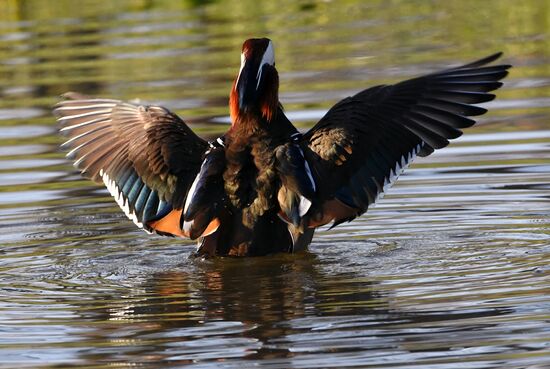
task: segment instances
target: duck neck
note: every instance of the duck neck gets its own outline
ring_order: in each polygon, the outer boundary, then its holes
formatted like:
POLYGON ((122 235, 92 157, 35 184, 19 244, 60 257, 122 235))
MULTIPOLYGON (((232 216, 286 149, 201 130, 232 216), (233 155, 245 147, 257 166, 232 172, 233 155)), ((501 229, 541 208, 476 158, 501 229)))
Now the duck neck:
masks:
POLYGON ((240 108, 238 92, 235 89, 235 82, 231 91, 229 102, 231 123, 233 128, 240 126, 260 126, 265 124, 269 124, 276 119, 279 107, 278 94, 278 88, 266 90, 262 93, 258 99, 258 103, 244 108, 240 108))

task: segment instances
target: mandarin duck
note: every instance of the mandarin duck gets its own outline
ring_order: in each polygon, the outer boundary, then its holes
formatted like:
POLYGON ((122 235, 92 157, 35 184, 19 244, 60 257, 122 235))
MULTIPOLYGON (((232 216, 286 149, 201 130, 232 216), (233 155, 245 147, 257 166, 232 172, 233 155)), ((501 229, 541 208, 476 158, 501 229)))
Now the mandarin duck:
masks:
POLYGON ((487 109, 474 105, 495 99, 490 92, 500 87, 510 65, 486 66, 500 57, 498 53, 472 63, 407 80, 396 84, 375 86, 339 101, 308 132, 300 133, 288 119, 279 100, 279 78, 275 63, 273 42, 266 38, 245 40, 242 48, 240 69, 229 94, 231 126, 222 137, 209 142, 196 135, 180 117, 161 106, 147 106, 109 99, 87 97, 76 93, 67 93, 54 109, 63 133, 69 138, 62 146, 84 176, 105 185, 125 214, 139 227, 150 233, 198 240, 197 256, 248 256, 304 250, 311 241, 316 228, 331 223, 333 227, 362 215, 387 189, 417 156, 423 157, 448 145, 450 140, 461 136, 462 130, 476 123, 469 117, 483 115, 487 109))

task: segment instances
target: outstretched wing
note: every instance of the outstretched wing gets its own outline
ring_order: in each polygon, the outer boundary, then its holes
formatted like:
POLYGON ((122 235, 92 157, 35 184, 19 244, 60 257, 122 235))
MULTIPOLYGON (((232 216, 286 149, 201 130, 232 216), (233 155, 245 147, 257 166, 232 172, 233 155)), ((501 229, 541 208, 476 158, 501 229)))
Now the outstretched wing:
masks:
POLYGON ((493 100, 495 95, 488 93, 502 86, 499 81, 507 75, 508 65, 484 66, 500 57, 499 53, 469 64, 405 81, 394 85, 375 86, 339 102, 309 131, 305 134, 301 142, 305 155, 312 168, 319 187, 317 211, 309 221, 309 226, 317 226, 333 221, 335 225, 350 220, 363 213, 395 180, 416 156, 427 156, 437 149, 447 146, 450 140, 460 136, 463 129, 474 125, 475 121, 466 117, 484 114, 486 109, 472 105, 493 100))
POLYGON ((203 156, 208 147, 208 143, 197 136, 178 116, 159 106, 140 106, 115 100, 90 98, 74 93, 68 93, 64 95, 67 100, 58 103, 53 110, 61 125, 60 131, 69 138, 61 147, 70 150, 67 155, 81 171, 84 176, 96 182, 103 182, 129 218, 146 231, 156 231, 161 234, 187 236, 181 229, 182 221, 181 216, 186 197, 193 181, 200 168, 203 156))

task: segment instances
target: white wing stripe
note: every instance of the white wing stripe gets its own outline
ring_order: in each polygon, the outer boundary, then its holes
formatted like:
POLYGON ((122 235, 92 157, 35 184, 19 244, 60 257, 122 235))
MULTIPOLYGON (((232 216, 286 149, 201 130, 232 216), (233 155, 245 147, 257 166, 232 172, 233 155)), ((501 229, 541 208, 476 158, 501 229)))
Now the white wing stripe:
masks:
POLYGON ((87 109, 102 108, 112 108, 116 106, 116 104, 112 103, 101 103, 103 104, 82 105, 72 105, 74 106, 68 105, 62 106, 55 108, 56 111, 60 111, 81 110, 87 109))
POLYGON ((61 132, 67 131, 72 129, 81 127, 87 125, 97 123, 102 121, 104 120, 106 121, 111 119, 106 115, 103 115, 98 118, 83 122, 78 124, 65 127, 61 128, 60 131, 61 132))
POLYGON ((304 160, 305 167, 306 171, 306 173, 310 181, 314 192, 316 192, 316 184, 313 177, 309 164, 305 158, 303 151, 300 147, 298 147, 301 155, 304 160))
MULTIPOLYGON (((191 201, 194 196, 197 189, 197 185, 200 178, 201 171, 199 171, 199 172, 195 178, 188 192, 185 203, 184 208, 184 213, 186 213, 189 205, 191 201)), ((201 169, 204 164, 206 160, 206 158, 201 165, 201 169)))
POLYGON ((397 162, 395 168, 391 168, 388 176, 384 178, 384 182, 382 190, 378 193, 374 201, 376 202, 383 197, 385 192, 393 185, 398 178, 417 156, 418 152, 420 151, 424 144, 423 142, 414 148, 407 154, 402 156, 400 161, 397 162))
POLYGON ((95 111, 78 114, 65 116, 59 118, 58 121, 71 120, 71 119, 80 118, 96 115, 109 113, 113 110, 111 109, 106 109, 102 110, 97 110, 95 111))
POLYGON ((115 181, 110 178, 108 174, 101 169, 99 173, 102 178, 105 185, 108 190, 119 206, 123 211, 127 217, 135 223, 138 227, 142 229, 147 233, 153 233, 143 228, 143 223, 138 220, 135 212, 131 211, 127 199, 124 195, 115 181))
MULTIPOLYGON (((66 148, 73 142, 93 132, 97 132, 99 130, 107 128, 105 127, 100 127, 95 129, 87 131, 73 137, 61 144, 61 148, 66 148)), ((79 145, 80 148, 83 145, 79 145)), ((69 156, 69 152, 68 154, 65 156, 69 156)))
POLYGON ((299 207, 299 216, 302 217, 308 212, 312 204, 312 202, 308 199, 305 197, 300 195, 299 198, 300 198, 299 207))

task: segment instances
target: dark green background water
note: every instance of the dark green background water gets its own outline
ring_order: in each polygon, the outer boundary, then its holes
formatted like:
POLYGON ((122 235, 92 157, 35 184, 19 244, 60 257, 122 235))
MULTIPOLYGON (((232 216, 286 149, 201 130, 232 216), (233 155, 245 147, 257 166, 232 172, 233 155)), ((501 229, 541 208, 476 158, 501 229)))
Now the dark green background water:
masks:
POLYGON ((0 0, 0 368, 179 368, 245 368, 369 367, 376 368, 550 368, 550 2, 542 0, 510 1, 210 1, 34 1, 0 0), (104 189, 81 179, 58 149, 60 139, 49 107, 68 89, 99 96, 157 103, 176 111, 202 134, 220 133, 227 128, 227 95, 238 69, 241 43, 253 35, 273 38, 281 81, 281 99, 290 117, 301 127, 311 126, 336 101, 370 85, 389 83, 502 50, 514 68, 487 115, 462 138, 441 152, 415 162, 378 205, 353 223, 319 232, 308 253, 247 259, 187 260, 193 249, 192 243, 146 235, 125 218, 104 189))

